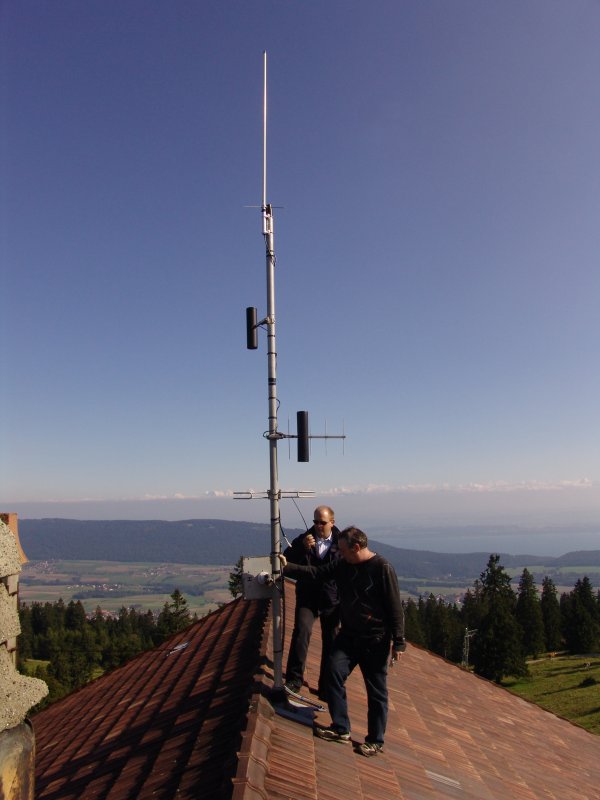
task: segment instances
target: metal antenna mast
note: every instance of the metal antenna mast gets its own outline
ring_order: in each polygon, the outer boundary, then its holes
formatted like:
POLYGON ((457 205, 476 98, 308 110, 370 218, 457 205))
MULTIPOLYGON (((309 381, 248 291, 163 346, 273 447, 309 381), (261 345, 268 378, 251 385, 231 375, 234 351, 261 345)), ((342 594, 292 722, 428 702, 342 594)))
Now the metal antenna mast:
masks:
MULTIPOLYGON (((266 325, 267 335, 269 429, 268 430, 270 473, 270 487, 269 491, 271 536, 271 570, 274 581, 280 574, 280 564, 278 556, 280 552, 280 519, 277 450, 278 432, 276 362, 277 358, 275 316, 275 266, 273 216, 271 205, 267 204, 267 54, 264 50, 263 57, 263 190, 262 207, 263 233, 266 251, 267 307, 266 325)), ((282 635, 281 594, 276 590, 273 595, 273 609, 274 682, 276 691, 283 685, 282 672, 283 639, 282 635)))
POLYGON ((257 322, 257 310, 253 307, 246 308, 247 349, 258 349, 257 328, 265 328, 267 335, 268 384, 268 430, 264 435, 269 444, 270 482, 268 492, 234 492, 235 499, 267 498, 270 504, 271 551, 270 558, 270 575, 266 571, 266 566, 261 563, 264 559, 243 559, 245 565, 242 577, 245 598, 249 599, 268 596, 272 599, 274 670, 274 691, 281 691, 283 687, 283 673, 282 666, 283 644, 281 577, 279 556, 281 547, 280 501, 282 497, 292 498, 313 496, 313 491, 280 491, 278 478, 277 444, 280 439, 298 438, 298 460, 307 462, 309 458, 309 440, 313 438, 338 438, 345 439, 345 435, 310 435, 308 428, 308 413, 304 411, 297 412, 297 434, 286 434, 278 431, 277 366, 275 303, 275 268, 273 207, 267 201, 267 52, 263 51, 263 178, 261 211, 262 217, 262 233, 265 240, 267 292, 267 315, 257 322), (261 569, 259 575, 253 575, 252 570, 261 569))

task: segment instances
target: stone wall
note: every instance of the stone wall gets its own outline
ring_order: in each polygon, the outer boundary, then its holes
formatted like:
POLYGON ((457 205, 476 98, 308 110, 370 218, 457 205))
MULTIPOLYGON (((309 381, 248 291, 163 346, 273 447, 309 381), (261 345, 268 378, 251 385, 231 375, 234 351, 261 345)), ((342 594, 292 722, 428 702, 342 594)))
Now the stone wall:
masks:
POLYGON ((26 560, 18 539, 17 518, 15 514, 0 514, 0 797, 4 800, 34 800, 34 760, 35 748, 32 728, 25 718, 29 710, 48 694, 48 690, 44 681, 20 675, 16 669, 17 638, 20 631, 18 612, 18 576, 21 571, 21 564, 26 560))
POLYGON ((20 632, 18 612, 18 578, 24 556, 18 541, 17 517, 13 514, 0 514, 0 731, 13 727, 23 721, 29 709, 38 703, 48 692, 45 682, 38 679, 22 676, 16 670, 16 659, 17 637, 20 632))

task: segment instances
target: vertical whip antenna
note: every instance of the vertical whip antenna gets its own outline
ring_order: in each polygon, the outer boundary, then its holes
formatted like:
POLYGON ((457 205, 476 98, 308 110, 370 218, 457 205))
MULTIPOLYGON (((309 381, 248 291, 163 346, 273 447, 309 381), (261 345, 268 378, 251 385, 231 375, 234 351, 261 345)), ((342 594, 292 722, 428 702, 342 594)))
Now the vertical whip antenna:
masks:
POLYGON ((263 212, 267 203, 267 53, 265 50, 263 53, 263 181, 262 204, 263 212))

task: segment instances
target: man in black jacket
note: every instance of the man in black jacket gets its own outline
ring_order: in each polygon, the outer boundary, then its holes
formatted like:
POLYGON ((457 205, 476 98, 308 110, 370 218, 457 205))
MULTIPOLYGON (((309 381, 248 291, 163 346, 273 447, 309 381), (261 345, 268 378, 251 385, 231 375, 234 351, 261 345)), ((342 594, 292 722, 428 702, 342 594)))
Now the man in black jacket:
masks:
POLYGON ((390 562, 369 549, 367 536, 359 529, 350 526, 338 535, 338 545, 341 559, 323 566, 285 564, 285 558, 281 557, 284 574, 293 577, 305 574, 323 580, 336 579, 340 598, 341 629, 333 644, 328 667, 328 701, 332 724, 327 728, 315 728, 315 735, 326 740, 336 742, 350 742, 350 731, 345 682, 357 664, 363 674, 368 700, 368 732, 365 742, 357 747, 358 752, 367 757, 377 755, 383 747, 388 707, 387 678, 388 659, 395 663, 406 648, 404 633, 404 617, 396 574, 390 562))
MULTIPOLYGON (((333 578, 324 581, 316 579, 310 575, 299 575, 296 584, 296 606, 294 628, 291 640, 286 671, 286 685, 291 691, 298 692, 302 685, 305 666, 313 625, 316 618, 320 619, 322 638, 322 649, 320 671, 318 686, 318 695, 322 700, 327 700, 326 668, 331 648, 339 623, 339 603, 337 587, 333 578)), ((339 558, 338 544, 337 539, 339 532, 335 525, 334 511, 328 506, 318 506, 314 512, 313 527, 293 540, 292 544, 283 552, 288 562, 308 566, 317 566, 334 562, 339 558)))

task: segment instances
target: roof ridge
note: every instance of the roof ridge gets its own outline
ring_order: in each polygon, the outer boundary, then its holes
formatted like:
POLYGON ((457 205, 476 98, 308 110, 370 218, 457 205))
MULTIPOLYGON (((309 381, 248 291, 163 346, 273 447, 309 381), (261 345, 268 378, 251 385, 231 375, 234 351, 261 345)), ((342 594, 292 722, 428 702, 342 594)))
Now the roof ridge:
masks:
POLYGON ((254 677, 254 689, 251 696, 247 716, 247 727, 242 733, 242 744, 238 753, 238 767, 232 780, 233 786, 232 800, 269 800, 269 795, 265 787, 265 781, 269 768, 269 757, 275 712, 267 697, 272 687, 263 666, 269 662, 268 653, 272 638, 272 603, 269 599, 268 612, 264 617, 263 632, 260 650, 259 667, 254 677))

